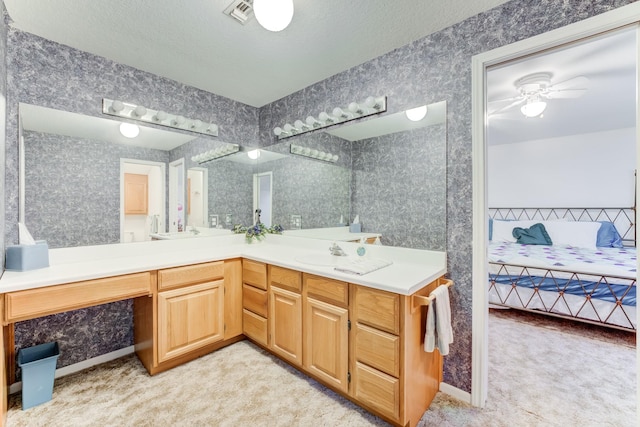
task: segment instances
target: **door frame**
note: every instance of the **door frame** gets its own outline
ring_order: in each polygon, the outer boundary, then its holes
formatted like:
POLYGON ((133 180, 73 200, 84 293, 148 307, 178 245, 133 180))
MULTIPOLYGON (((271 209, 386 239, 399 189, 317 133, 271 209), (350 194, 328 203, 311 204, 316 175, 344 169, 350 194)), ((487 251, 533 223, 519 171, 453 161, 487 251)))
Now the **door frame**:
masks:
POLYGON ((182 199, 183 213, 184 218, 183 231, 186 230, 187 217, 186 210, 186 176, 187 178, 185 158, 181 158, 169 163, 169 176, 168 195, 169 199, 168 212, 168 232, 178 232, 177 217, 177 208, 179 200, 182 199), (181 172, 182 176, 182 185, 181 192, 175 190, 178 184, 178 175, 177 175, 180 165, 182 168, 181 172), (183 193, 180 199, 179 193, 183 193))
MULTIPOLYGON (((477 55, 472 58, 472 201, 473 223, 472 242, 472 372, 471 405, 484 408, 488 392, 488 297, 487 293, 488 261, 487 251, 488 229, 486 126, 487 119, 486 102, 486 78, 487 68, 505 62, 520 58, 632 24, 640 22, 640 3, 632 3, 609 12, 524 40, 477 55)), ((640 160, 640 149, 638 142, 640 138, 639 116, 636 120, 636 155, 640 160)), ((636 210, 636 224, 640 218, 640 214, 636 210)), ((640 193, 637 189, 636 199, 640 193)), ((640 386, 637 391, 640 397, 640 386)), ((640 385, 640 375, 637 381, 640 385)), ((639 114, 638 107, 635 114, 639 114)), ((640 332, 636 331, 639 338, 640 332)), ((640 270, 640 260, 638 266, 640 270)))
POLYGON ((268 172, 254 173, 253 176, 253 212, 255 212, 258 208, 260 204, 260 187, 259 183, 262 176, 269 176, 270 188, 268 200, 271 211, 270 214, 270 223, 267 225, 269 226, 273 225, 273 206, 272 202, 273 192, 273 171, 266 171, 268 172))
POLYGON ((164 211, 166 211, 166 164, 162 162, 158 162, 125 158, 120 158, 120 207, 119 211, 120 219, 120 243, 124 242, 124 225, 125 221, 124 206, 124 183, 125 165, 130 164, 146 165, 160 168, 161 184, 161 203, 165 208, 161 217, 162 223, 165 223, 165 216, 164 211))
POLYGON ((187 181, 189 178, 189 171, 194 171, 202 173, 203 184, 202 195, 203 227, 207 227, 207 228, 211 226, 210 221, 208 209, 208 168, 200 167, 193 167, 188 169, 187 170, 187 181))

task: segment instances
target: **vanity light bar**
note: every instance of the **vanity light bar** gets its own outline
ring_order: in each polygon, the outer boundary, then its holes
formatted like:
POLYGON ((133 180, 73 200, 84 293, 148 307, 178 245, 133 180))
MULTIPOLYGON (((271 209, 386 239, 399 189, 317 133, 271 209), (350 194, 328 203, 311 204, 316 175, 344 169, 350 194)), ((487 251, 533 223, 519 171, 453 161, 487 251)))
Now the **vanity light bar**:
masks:
POLYGON ((240 151, 240 146, 237 144, 226 144, 225 146, 214 149, 192 156, 191 160, 200 164, 204 163, 223 157, 227 156, 240 151))
POLYGON ((330 114, 324 111, 319 113, 317 119, 313 116, 308 116, 304 122, 301 120, 296 120, 293 125, 287 123, 281 127, 274 128, 273 133, 280 139, 282 139, 312 131, 337 124, 346 122, 386 111, 386 96, 374 97, 370 96, 360 103, 352 102, 345 108, 335 107, 330 114))
POLYGON ((316 149, 312 149, 308 147, 304 147, 292 144, 291 143, 290 149, 290 153, 299 155, 333 163, 337 162, 340 156, 328 152, 320 151, 316 149))
POLYGON ((120 117, 124 117, 130 119, 183 130, 214 136, 218 136, 218 125, 195 119, 189 119, 179 115, 175 115, 162 111, 157 111, 141 106, 120 101, 103 98, 103 103, 102 110, 104 114, 120 117))

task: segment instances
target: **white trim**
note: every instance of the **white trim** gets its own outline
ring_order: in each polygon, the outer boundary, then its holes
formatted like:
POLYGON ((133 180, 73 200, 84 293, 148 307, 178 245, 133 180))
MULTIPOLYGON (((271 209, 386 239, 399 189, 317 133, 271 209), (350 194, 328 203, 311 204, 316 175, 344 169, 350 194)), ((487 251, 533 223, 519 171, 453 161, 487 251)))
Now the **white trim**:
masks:
POLYGON ((186 191, 186 175, 187 177, 185 158, 181 158, 169 163, 169 215, 168 219, 169 223, 168 232, 178 232, 178 227, 177 223, 178 217, 178 203, 181 201, 183 205, 183 212, 184 218, 183 231, 186 230, 186 222, 187 222, 185 201, 186 191), (182 188, 178 188, 178 173, 182 173, 182 188))
MULTIPOLYGON (((54 378, 58 378, 78 372, 100 364, 108 362, 134 353, 135 348, 134 346, 130 346, 115 351, 92 358, 70 365, 55 370, 54 378)), ((9 394, 17 393, 22 390, 22 382, 17 382, 10 385, 9 394)))
POLYGON ((573 42, 640 21, 640 3, 633 3, 614 10, 537 36, 477 55, 472 58, 472 122, 473 212, 472 297, 472 368, 471 404, 482 408, 486 401, 488 389, 488 298, 486 290, 487 270, 487 245, 488 223, 487 219, 486 160, 485 126, 486 116, 485 107, 486 71, 487 67, 573 42))
POLYGON ((440 384, 439 391, 450 396, 467 404, 471 404, 471 395, 470 393, 458 388, 446 383, 442 382, 440 384))
POLYGON ((166 200, 166 164, 162 162, 149 161, 143 160, 124 158, 120 158, 120 207, 119 211, 120 219, 120 241, 122 244, 125 240, 124 231, 125 216, 124 211, 124 182, 125 166, 128 164, 137 164, 153 166, 160 168, 161 184, 162 193, 161 196, 161 202, 163 209, 161 216, 161 223, 165 224, 166 200))

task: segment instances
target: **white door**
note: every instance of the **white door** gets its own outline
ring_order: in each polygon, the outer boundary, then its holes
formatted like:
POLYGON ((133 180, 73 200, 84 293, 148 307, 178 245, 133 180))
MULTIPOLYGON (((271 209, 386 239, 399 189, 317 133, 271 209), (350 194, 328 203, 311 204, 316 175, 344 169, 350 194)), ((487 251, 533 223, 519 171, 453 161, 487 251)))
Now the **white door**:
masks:
MULTIPOLYGON (((270 227, 272 224, 272 171, 254 174, 254 213, 259 211, 259 216, 260 220, 265 226, 270 227)), ((253 221, 257 221, 258 215, 256 214, 253 221)))

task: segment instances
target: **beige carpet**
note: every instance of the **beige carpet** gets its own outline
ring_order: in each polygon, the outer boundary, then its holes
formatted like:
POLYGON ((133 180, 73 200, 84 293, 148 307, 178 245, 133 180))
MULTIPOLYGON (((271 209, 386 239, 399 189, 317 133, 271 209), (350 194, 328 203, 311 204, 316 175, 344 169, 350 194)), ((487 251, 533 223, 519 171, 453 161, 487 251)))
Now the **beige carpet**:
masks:
MULTIPOLYGON (((371 415, 248 342, 243 341, 167 372, 150 378, 135 356, 129 356, 56 380, 52 401, 21 411, 20 392, 11 396, 8 426, 364 426, 387 425, 381 420, 371 415)), ((522 312, 492 313, 490 317, 490 392, 487 407, 483 409, 473 408, 440 393, 419 423, 424 426, 635 426, 636 408, 635 338, 632 334, 585 326, 571 327, 571 333, 564 332, 566 322, 522 312)))

